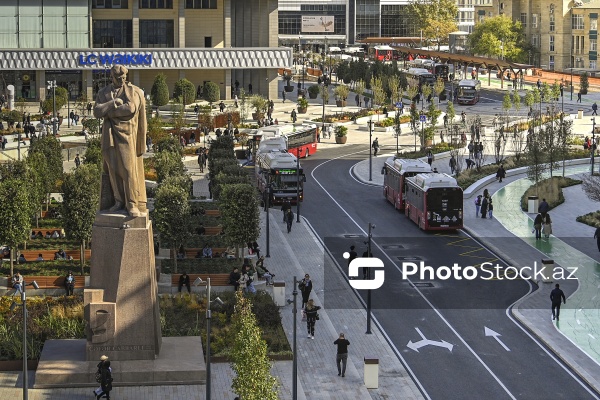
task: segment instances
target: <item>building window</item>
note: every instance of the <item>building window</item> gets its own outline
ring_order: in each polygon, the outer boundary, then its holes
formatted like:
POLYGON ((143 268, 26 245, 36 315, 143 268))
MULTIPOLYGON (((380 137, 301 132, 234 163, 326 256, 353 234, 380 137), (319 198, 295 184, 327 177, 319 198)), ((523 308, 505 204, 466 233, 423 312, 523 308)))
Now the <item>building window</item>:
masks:
POLYGON ((580 47, 579 46, 579 38, 581 37, 577 36, 575 38, 575 53, 577 53, 578 55, 580 47))
POLYGON ((538 28, 538 14, 532 14, 532 28, 538 28))
POLYGON ((551 55, 549 57, 549 68, 550 70, 554 70, 555 60, 555 56, 551 55))
MULTIPOLYGON (((409 5, 381 5, 381 37, 415 37, 419 36, 418 30, 416 26, 414 16, 410 14, 409 5)), ((345 18, 343 18, 344 24, 345 22, 345 18)))
POLYGON ((484 22, 485 16, 486 15, 479 15, 479 21, 477 22, 481 23, 484 22))
POLYGON ((537 35, 532 35, 531 38, 531 43, 533 47, 538 47, 539 43, 539 36, 537 35))
POLYGON ((133 48, 132 35, 132 20, 93 20, 93 48, 133 48))
POLYGON ((590 21, 590 31, 597 31, 598 18, 591 18, 590 21))
POLYGON ((597 51, 597 39, 590 39, 590 51, 597 51))
POLYGON ((584 15, 578 14, 573 14, 572 17, 572 29, 584 29, 583 16, 584 15))
POLYGON ((140 4, 139 5, 140 9, 172 9, 173 7, 173 0, 140 0, 140 4))
POLYGON ((554 15, 550 15, 549 20, 549 30, 550 32, 554 32, 555 30, 555 19, 554 15))
POLYGON ((145 48, 174 48, 174 20, 140 20, 140 26, 139 30, 140 34, 140 47, 145 48))
POLYGON ((128 0, 92 0, 92 8, 95 9, 105 9, 103 8, 111 9, 109 8, 116 9, 127 9, 128 7, 128 0))
POLYGON ((596 69, 597 61, 595 60, 590 60, 590 65, 589 63, 590 67, 588 68, 592 69, 596 69))
POLYGON ((584 43, 585 41, 585 37, 583 36, 581 36, 580 45, 582 46, 580 46, 582 54, 585 50, 584 47, 585 47, 584 43))
POLYGON ((189 9, 217 9, 217 0, 186 0, 186 8, 189 9))
POLYGON ((520 20, 523 28, 526 28, 527 26, 527 14, 525 13, 521 13, 520 16, 520 20))
POLYGON ((204 37, 204 47, 207 48, 212 48, 212 37, 204 37))
POLYGON ((105 2, 105 0, 95 0, 95 8, 104 8, 106 7, 105 2))
POLYGON ((550 35, 549 38, 549 50, 550 52, 554 52, 555 50, 555 37, 552 35, 550 35))

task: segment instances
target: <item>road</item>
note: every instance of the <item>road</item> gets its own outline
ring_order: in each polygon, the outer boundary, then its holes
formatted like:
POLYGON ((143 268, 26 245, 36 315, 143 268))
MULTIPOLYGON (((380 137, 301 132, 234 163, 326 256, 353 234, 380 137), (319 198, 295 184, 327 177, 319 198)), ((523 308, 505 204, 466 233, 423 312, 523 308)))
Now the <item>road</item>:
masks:
POLYGON ((467 281, 463 280, 416 279, 408 281, 402 278, 398 268, 403 261, 422 261, 434 267, 455 263, 476 266, 485 261, 504 264, 494 255, 463 233, 439 234, 424 233, 384 200, 381 188, 361 184, 348 175, 351 165, 367 156, 358 146, 347 146, 340 149, 323 150, 302 163, 308 178, 302 211, 341 268, 325 260, 324 304, 328 309, 345 308, 344 298, 354 295, 348 284, 335 284, 341 274, 347 273, 347 262, 341 256, 354 243, 360 256, 365 249, 367 223, 374 223, 373 254, 385 262, 386 282, 381 289, 372 291, 373 314, 427 398, 436 399, 591 399, 598 398, 561 363, 513 320, 507 310, 514 302, 536 288, 526 280, 467 281))

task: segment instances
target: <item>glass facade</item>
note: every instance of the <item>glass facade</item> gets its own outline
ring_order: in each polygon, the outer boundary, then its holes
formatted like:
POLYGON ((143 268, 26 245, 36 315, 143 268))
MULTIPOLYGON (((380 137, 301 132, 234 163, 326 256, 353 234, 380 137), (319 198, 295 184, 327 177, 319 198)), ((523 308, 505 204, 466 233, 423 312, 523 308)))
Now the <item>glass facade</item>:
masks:
POLYGON ((379 0, 356 0, 356 34, 355 38, 358 40, 370 37, 380 37, 380 21, 379 17, 380 9, 380 4, 379 0))
POLYGON ((36 99, 38 83, 35 81, 36 77, 36 71, 0 71, 0 91, 6 94, 7 86, 12 84, 15 88, 15 100, 22 98, 27 100, 36 99))
POLYGON ((93 47, 98 48, 129 48, 133 47, 132 32, 132 20, 93 20, 93 47))
POLYGON ((174 48, 174 20, 140 20, 140 25, 139 29, 140 35, 140 48, 174 48))
POLYGON ((414 18, 410 14, 408 5, 381 5, 381 37, 415 37, 419 36, 418 30, 414 18))
POLYGON ((300 34, 307 35, 323 35, 323 33, 302 33, 302 16, 334 16, 334 26, 332 31, 327 34, 346 35, 346 6, 338 4, 313 4, 309 5, 301 5, 300 11, 278 11, 278 33, 285 35, 296 35, 300 34))
POLYGON ((186 5, 184 6, 188 9, 217 9, 217 0, 186 0, 186 5))
MULTIPOLYGON (((69 94, 71 100, 77 99, 83 91, 82 72, 69 70, 63 71, 59 71, 47 70, 46 73, 46 80, 48 81, 55 80, 57 85, 57 86, 65 88, 69 94)), ((51 90, 46 92, 51 95, 51 90)))
POLYGON ((92 8, 97 9, 107 8, 108 9, 127 9, 128 7, 128 0, 93 0, 92 3, 92 8))
POLYGON ((172 9, 173 7, 173 0, 140 0, 139 7, 141 9, 172 9))

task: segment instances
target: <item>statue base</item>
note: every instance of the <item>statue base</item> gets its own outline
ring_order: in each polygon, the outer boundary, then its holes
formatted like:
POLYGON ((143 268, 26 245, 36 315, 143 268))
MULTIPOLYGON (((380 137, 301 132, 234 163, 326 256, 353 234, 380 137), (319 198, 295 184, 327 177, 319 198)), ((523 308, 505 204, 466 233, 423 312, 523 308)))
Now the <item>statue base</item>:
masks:
POLYGON ((98 212, 92 231, 92 249, 90 283, 90 288, 84 290, 84 311, 87 324, 86 360, 97 363, 102 355, 108 356, 111 361, 138 360, 153 360, 159 355, 161 346, 161 335, 154 253, 152 227, 148 217, 132 217, 124 212, 98 212))
MULTIPOLYGON (((187 337, 168 337, 162 338, 162 352, 155 360, 136 360, 118 361, 110 360, 114 382, 113 386, 186 385, 204 385, 206 381, 206 369, 200 336, 189 336, 187 337)), ((95 376, 99 359, 86 361, 86 339, 76 339, 74 340, 49 340, 45 342, 35 376, 33 388, 86 387, 98 387, 95 376)))

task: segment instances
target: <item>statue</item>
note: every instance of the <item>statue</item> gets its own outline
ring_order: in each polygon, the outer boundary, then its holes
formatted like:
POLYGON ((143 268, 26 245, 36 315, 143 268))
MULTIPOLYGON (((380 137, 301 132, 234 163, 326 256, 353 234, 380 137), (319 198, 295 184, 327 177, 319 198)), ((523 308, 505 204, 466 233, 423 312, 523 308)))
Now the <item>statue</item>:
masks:
POLYGON ((126 209, 130 216, 137 217, 146 215, 146 195, 143 162, 143 156, 146 146, 146 136, 147 124, 145 112, 145 100, 143 91, 125 80, 129 69, 121 65, 116 65, 111 68, 111 75, 112 83, 98 92, 94 109, 94 117, 99 118, 104 118, 102 129, 102 148, 104 172, 108 173, 114 204, 108 211, 117 211, 126 209))

